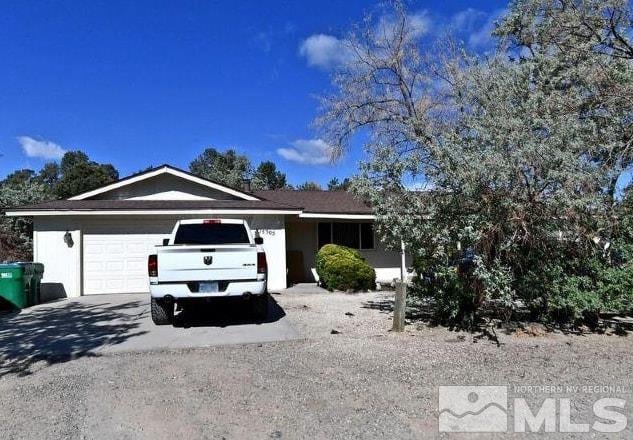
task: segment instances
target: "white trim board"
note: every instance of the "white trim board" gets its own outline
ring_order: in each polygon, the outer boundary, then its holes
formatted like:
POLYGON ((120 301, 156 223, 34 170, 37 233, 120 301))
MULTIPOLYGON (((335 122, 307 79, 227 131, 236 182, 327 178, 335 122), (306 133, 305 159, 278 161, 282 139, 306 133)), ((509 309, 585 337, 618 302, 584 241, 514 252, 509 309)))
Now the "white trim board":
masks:
POLYGON ((207 215, 220 214, 225 215, 235 214, 240 215, 299 215, 302 211, 294 210, 274 210, 260 209, 256 210, 220 209, 191 209, 187 210, 84 210, 60 210, 56 211, 52 210, 44 211, 7 211, 5 216, 14 217, 21 216, 25 217, 38 216, 81 216, 112 215, 114 216, 123 215, 207 215))
POLYGON ((255 201, 261 199, 248 194, 189 174, 172 168, 168 166, 164 166, 133 177, 124 179, 105 186, 68 198, 68 200, 85 200, 100 194, 104 193, 151 178, 164 174, 168 174, 208 187, 234 196, 246 200, 251 200, 255 201))
POLYGON ((376 216, 369 214, 343 214, 311 213, 302 213, 298 216, 301 218, 312 218, 319 219, 319 218, 326 219, 350 219, 354 220, 355 219, 360 220, 364 219, 369 220, 375 220, 376 216))

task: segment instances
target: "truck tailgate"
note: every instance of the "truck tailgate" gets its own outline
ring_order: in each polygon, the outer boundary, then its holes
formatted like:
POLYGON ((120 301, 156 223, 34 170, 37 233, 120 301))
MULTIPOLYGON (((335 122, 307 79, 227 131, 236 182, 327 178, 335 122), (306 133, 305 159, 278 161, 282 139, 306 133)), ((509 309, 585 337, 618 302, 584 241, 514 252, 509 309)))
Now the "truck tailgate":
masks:
POLYGON ((251 245, 194 246, 188 245, 183 247, 175 246, 157 247, 158 269, 158 282, 220 281, 225 280, 254 280, 257 276, 257 248, 251 245))

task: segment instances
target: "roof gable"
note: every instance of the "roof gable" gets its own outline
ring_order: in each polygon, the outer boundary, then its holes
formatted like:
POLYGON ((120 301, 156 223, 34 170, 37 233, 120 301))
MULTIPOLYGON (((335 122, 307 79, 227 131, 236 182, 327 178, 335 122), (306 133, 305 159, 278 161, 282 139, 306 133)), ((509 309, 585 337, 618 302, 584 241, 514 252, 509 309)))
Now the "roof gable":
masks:
POLYGON ((130 176, 99 188, 69 198, 68 200, 108 199, 108 195, 116 199, 171 200, 170 196, 175 200, 193 200, 202 199, 211 200, 218 199, 259 200, 256 196, 200 177, 168 165, 163 166, 130 176), (156 181, 156 185, 152 185, 152 181, 156 181), (135 186, 138 191, 133 191, 135 186), (208 190, 208 195, 204 190, 208 190), (142 186, 146 187, 141 190, 142 186), (160 180, 162 184, 158 184, 160 180))

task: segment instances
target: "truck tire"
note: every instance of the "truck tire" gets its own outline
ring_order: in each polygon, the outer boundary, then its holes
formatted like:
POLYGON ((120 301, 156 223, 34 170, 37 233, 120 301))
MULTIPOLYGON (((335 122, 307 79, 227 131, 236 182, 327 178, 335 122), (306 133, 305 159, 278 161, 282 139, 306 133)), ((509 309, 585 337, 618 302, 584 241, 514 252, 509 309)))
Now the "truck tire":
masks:
POLYGON ((154 324, 159 325, 165 325, 172 324, 174 313, 174 308, 173 304, 168 304, 161 300, 151 297, 151 316, 154 324))
POLYGON ((251 300, 251 308, 252 314, 254 319, 264 321, 268 316, 268 295, 266 292, 265 294, 253 296, 251 300))

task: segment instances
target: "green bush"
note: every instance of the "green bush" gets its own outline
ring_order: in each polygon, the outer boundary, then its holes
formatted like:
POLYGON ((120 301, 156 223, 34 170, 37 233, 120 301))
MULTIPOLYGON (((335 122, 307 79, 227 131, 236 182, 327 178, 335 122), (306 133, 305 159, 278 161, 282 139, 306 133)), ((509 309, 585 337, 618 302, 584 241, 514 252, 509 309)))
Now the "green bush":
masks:
MULTIPOLYGON (((468 288, 464 279, 460 277, 455 267, 451 266, 436 266, 432 272, 427 270, 426 274, 419 269, 419 274, 424 274, 423 276, 419 276, 414 279, 411 291, 411 296, 432 300, 433 306, 434 320, 441 323, 461 324, 470 319, 469 314, 473 311, 474 295, 468 288)), ((420 268, 423 266, 416 266, 420 268)))
POLYGON ((327 244, 322 247, 318 252, 316 256, 316 260, 315 264, 317 273, 322 280, 321 274, 324 273, 324 265, 326 260, 339 254, 343 252, 347 252, 352 253, 354 250, 331 244, 327 244))
POLYGON ((423 300, 430 300, 434 316, 436 322, 465 327, 470 327, 475 323, 476 313, 482 302, 489 300, 495 300, 497 310, 504 310, 503 316, 506 320, 513 308, 513 302, 515 298, 515 292, 513 288, 513 279, 509 269, 496 262, 486 265, 479 257, 475 256, 468 268, 459 265, 458 261, 431 264, 427 261, 415 258, 414 263, 418 276, 414 278, 411 288, 412 297, 416 297, 423 300))
POLYGON ((474 319, 480 304, 479 299, 489 303, 493 299, 497 313, 505 310, 504 315, 510 317, 513 312, 522 310, 525 305, 531 313, 532 319, 557 323, 594 323, 601 313, 629 314, 633 312, 633 246, 625 245, 612 250, 608 256, 598 252, 586 259, 566 254, 552 254, 547 257, 537 256, 548 263, 534 265, 538 270, 530 268, 523 272, 512 272, 509 267, 493 261, 486 264, 476 257, 472 273, 460 273, 455 260, 437 261, 414 260, 416 271, 420 275, 414 281, 411 294, 430 301, 435 319, 448 324, 463 324, 474 319))
POLYGON ((545 297, 545 303, 540 315, 545 318, 558 321, 575 321, 602 313, 630 313, 633 309, 633 261, 619 265, 608 264, 600 258, 595 258, 586 262, 580 271, 565 270, 558 267, 550 272, 550 277, 544 282, 545 297))
POLYGON ((375 285, 375 271, 360 255, 357 251, 346 247, 332 244, 329 244, 322 247, 317 254, 316 259, 316 270, 319 276, 321 282, 328 290, 350 290, 355 291, 372 289, 375 285))

